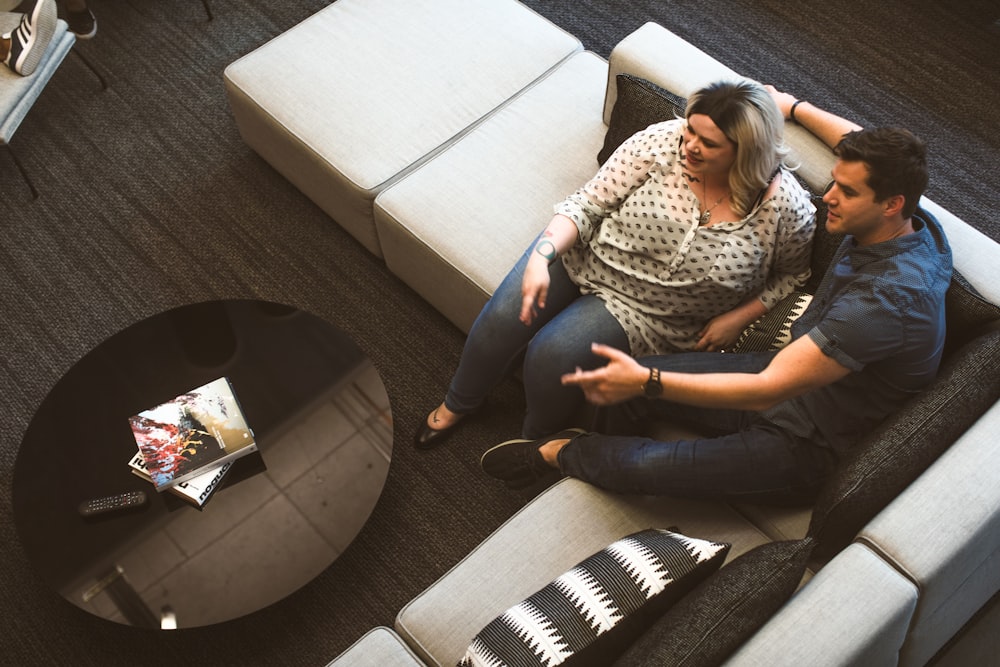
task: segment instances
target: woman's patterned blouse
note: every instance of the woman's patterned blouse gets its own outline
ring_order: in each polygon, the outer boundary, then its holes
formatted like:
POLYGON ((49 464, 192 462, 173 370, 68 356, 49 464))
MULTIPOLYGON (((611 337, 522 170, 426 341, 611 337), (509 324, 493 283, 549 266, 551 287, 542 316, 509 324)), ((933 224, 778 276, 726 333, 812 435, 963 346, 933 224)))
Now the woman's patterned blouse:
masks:
POLYGON ((699 226, 700 204, 690 186, 681 155, 685 120, 672 120, 650 126, 623 143, 597 173, 595 177, 554 209, 574 221, 579 231, 579 242, 561 257, 565 267, 582 292, 598 295, 628 334, 633 355, 655 354, 690 349, 696 344, 698 332, 715 316, 731 310, 755 294, 768 309, 808 280, 815 210, 808 193, 787 170, 782 170, 781 183, 774 195, 761 202, 743 220, 699 226))

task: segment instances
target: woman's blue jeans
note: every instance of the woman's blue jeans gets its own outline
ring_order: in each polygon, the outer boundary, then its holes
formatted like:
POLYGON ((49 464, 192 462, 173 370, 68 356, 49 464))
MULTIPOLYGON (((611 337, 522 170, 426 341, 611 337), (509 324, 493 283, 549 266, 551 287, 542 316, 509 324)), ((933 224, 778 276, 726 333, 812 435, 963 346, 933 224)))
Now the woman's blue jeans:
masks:
POLYGON ((481 406, 487 395, 506 375, 524 352, 523 378, 527 407, 522 429, 524 437, 535 438, 551 434, 569 426, 584 402, 581 390, 575 387, 564 387, 559 379, 576 368, 592 369, 604 365, 606 360, 591 353, 591 343, 598 342, 629 352, 629 345, 626 333, 601 300, 592 295, 582 295, 558 259, 550 267, 550 284, 545 308, 539 310, 531 325, 526 326, 519 319, 522 300, 521 287, 525 267, 534 247, 533 243, 505 278, 479 315, 471 328, 457 369, 445 398, 445 405, 454 413, 467 414, 481 406))
MULTIPOLYGON (((832 470, 836 460, 832 450, 787 433, 760 417, 755 412, 701 408, 663 401, 637 399, 634 409, 655 419, 684 423, 717 436, 664 442, 650 437, 589 434, 576 437, 560 451, 558 459, 561 472, 608 490, 630 494, 763 500, 811 498, 832 470)), ((775 353, 726 354, 694 352, 644 358, 642 364, 680 372, 757 372, 765 367, 775 353)))

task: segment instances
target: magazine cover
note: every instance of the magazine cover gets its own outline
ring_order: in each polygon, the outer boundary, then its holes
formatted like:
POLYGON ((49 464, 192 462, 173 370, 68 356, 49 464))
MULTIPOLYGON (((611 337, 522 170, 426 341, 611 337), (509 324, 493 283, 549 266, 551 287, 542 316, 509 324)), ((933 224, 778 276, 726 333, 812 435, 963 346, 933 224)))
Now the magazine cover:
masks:
POLYGON ((157 491, 162 491, 205 472, 209 468, 250 453, 257 449, 253 434, 247 424, 228 378, 223 377, 131 417, 129 422, 148 474, 157 491))
MULTIPOLYGON (((187 480, 168 488, 171 493, 192 505, 199 508, 203 506, 220 485, 223 478, 233 464, 232 461, 212 466, 201 473, 187 480)), ((132 473, 148 482, 152 481, 146 470, 145 460, 141 452, 137 451, 128 464, 132 473)))

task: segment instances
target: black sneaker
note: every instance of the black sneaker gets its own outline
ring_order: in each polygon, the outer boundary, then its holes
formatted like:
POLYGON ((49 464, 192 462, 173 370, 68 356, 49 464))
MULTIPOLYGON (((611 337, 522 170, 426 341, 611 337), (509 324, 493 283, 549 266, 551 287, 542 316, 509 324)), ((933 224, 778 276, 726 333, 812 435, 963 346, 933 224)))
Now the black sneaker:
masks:
POLYGON ((88 8, 81 11, 74 11, 65 10, 64 17, 68 25, 69 30, 75 34, 77 39, 84 40, 89 39, 95 36, 97 31, 97 25, 96 18, 92 12, 88 8))
POLYGON ((550 441, 567 438, 571 439, 586 432, 575 428, 565 430, 548 437, 534 440, 518 439, 507 441, 497 445, 486 451, 481 458, 481 467, 486 474, 505 482, 509 489, 523 489, 548 476, 556 474, 558 471, 545 462, 539 450, 541 446, 550 441))
POLYGON ((24 13, 17 28, 3 37, 10 40, 10 49, 3 63, 20 75, 29 76, 39 64, 55 31, 56 23, 56 8, 53 0, 37 0, 30 13, 24 13))

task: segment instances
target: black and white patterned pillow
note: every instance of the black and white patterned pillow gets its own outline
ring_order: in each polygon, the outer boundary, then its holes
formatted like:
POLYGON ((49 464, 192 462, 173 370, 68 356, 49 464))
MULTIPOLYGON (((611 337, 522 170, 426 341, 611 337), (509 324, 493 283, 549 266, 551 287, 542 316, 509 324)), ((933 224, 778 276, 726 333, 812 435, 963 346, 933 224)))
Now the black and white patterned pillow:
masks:
POLYGON ((593 665, 608 665, 671 605, 719 568, 727 556, 731 545, 687 537, 672 530, 648 529, 623 538, 588 558, 486 625, 473 640, 459 667, 543 667, 593 665))
POLYGON ((747 352, 779 350, 791 342, 791 326, 804 312, 812 300, 812 295, 805 292, 796 291, 779 301, 773 308, 760 318, 748 326, 741 334, 732 351, 737 352, 747 352))

